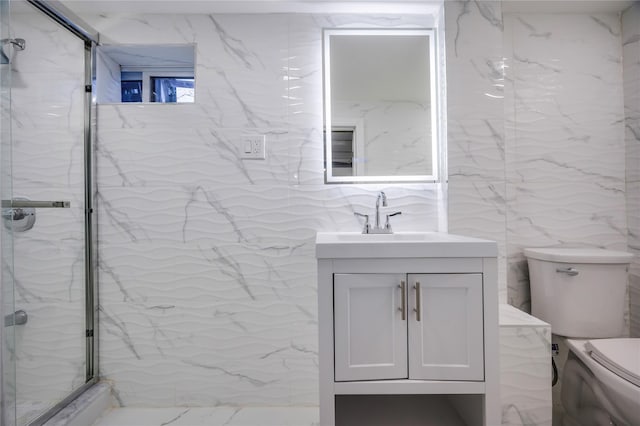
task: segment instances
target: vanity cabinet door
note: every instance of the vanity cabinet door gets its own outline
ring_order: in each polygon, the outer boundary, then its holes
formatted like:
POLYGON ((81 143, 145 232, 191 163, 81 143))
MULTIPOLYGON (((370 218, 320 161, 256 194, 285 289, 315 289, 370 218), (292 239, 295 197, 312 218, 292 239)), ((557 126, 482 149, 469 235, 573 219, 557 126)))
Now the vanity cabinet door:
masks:
POLYGON ((423 380, 459 380, 480 381, 484 379, 482 274, 411 274, 409 278, 409 310, 410 314, 409 327, 409 378, 423 380))
POLYGON ((335 381, 342 381, 400 379, 408 377, 407 357, 407 326, 402 313, 403 305, 406 309, 406 292, 400 287, 406 282, 406 274, 334 274, 334 325, 335 347, 335 381))

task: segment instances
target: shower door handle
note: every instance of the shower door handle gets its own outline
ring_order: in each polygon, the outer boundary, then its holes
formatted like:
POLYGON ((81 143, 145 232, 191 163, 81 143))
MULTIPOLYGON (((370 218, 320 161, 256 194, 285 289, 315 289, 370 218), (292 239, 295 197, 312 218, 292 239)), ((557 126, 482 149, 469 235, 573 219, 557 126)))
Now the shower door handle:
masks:
POLYGON ((28 316, 25 310, 18 310, 12 314, 6 315, 4 319, 4 326, 7 327, 15 325, 22 325, 26 324, 28 320, 28 316))
POLYGON ((35 209, 40 208, 70 208, 70 201, 62 201, 55 200, 47 201, 35 201, 20 197, 17 197, 11 200, 1 200, 2 213, 2 217, 6 220, 5 225, 14 231, 19 232, 27 231, 33 228, 36 220, 36 213, 35 209))
POLYGON ((2 200, 1 208, 70 208, 70 201, 37 201, 18 199, 12 200, 2 200))

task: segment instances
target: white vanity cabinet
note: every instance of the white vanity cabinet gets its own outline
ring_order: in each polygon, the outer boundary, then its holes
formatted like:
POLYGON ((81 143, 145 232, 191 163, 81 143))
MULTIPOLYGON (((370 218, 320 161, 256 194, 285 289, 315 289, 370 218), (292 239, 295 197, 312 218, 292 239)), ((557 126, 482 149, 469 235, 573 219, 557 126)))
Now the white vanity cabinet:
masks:
POLYGON ((335 381, 394 379, 445 380, 484 380, 483 328, 482 304, 482 274, 334 274, 334 321, 335 381))
POLYGON ((433 234, 417 243, 407 236, 376 237, 370 241, 353 235, 337 240, 336 235, 319 233, 317 241, 319 305, 320 421, 321 426, 395 425, 494 426, 500 425, 500 408, 498 390, 498 342, 496 257, 497 249, 495 242, 443 234, 433 234), (398 409, 403 412, 402 420, 397 417, 398 409))

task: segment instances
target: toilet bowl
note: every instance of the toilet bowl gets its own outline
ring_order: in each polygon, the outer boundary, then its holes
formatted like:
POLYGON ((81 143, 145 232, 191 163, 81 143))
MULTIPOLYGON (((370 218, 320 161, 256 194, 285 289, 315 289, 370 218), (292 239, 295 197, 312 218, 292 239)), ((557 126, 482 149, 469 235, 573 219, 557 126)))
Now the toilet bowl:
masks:
POLYGON ((551 324, 553 334, 568 337, 567 344, 570 351, 562 375, 562 402, 565 412, 562 426, 640 426, 640 339, 620 338, 625 332, 623 315, 627 282, 628 265, 633 257, 630 253, 595 249, 549 248, 533 248, 523 250, 529 264, 532 310, 533 315, 551 324))
POLYGON ((597 425, 608 425, 625 426, 640 425, 640 339, 608 339, 580 340, 568 339, 567 344, 571 351, 563 372, 562 404, 566 411, 564 426, 573 426, 572 421, 582 426, 597 425))

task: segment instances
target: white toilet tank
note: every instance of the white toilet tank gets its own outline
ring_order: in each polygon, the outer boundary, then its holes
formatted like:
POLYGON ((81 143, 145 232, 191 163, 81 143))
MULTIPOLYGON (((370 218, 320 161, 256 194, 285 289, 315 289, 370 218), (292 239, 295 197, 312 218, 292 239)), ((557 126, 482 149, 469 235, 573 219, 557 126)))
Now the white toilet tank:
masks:
POLYGON ((524 253, 528 260, 531 293, 532 315, 551 324, 553 334, 577 338, 604 338, 621 336, 624 332, 625 295, 627 286, 628 266, 633 256, 626 252, 597 249, 573 248, 526 248, 524 253))

